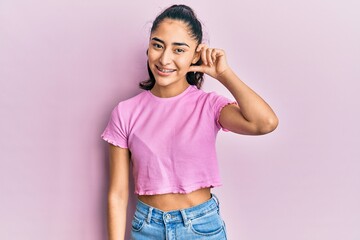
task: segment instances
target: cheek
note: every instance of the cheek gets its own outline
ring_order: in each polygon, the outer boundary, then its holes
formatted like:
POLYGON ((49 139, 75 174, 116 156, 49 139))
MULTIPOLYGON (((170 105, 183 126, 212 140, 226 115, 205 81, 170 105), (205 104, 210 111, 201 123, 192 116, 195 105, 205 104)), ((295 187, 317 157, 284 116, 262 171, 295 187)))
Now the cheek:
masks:
POLYGON ((192 58, 188 57, 184 58, 179 58, 177 62, 179 66, 180 66, 185 69, 188 69, 190 67, 192 60, 192 58))
POLYGON ((149 62, 151 62, 157 59, 158 57, 157 55, 159 54, 155 51, 150 49, 148 51, 148 58, 149 62))

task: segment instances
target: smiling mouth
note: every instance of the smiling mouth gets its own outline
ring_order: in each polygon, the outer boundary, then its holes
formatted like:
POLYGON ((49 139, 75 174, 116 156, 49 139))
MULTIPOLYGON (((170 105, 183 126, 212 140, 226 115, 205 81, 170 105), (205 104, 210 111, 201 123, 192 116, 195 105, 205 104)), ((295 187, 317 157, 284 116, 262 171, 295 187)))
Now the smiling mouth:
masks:
POLYGON ((157 69, 161 72, 166 73, 170 73, 175 71, 177 70, 172 69, 168 69, 160 68, 159 66, 155 65, 157 69))

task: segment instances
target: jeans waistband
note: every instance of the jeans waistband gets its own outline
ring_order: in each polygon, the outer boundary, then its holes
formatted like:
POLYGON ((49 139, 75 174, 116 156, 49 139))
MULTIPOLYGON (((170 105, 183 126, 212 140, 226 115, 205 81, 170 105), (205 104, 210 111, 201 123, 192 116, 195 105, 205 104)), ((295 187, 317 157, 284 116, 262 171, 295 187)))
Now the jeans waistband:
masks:
POLYGON ((170 222, 184 222, 185 225, 188 225, 192 219, 199 217, 213 211, 219 211, 219 201, 215 194, 211 194, 211 198, 205 202, 195 206, 189 208, 177 210, 167 211, 163 211, 146 204, 139 200, 137 200, 136 211, 142 214, 146 219, 148 223, 152 220, 159 222, 169 223, 170 222))

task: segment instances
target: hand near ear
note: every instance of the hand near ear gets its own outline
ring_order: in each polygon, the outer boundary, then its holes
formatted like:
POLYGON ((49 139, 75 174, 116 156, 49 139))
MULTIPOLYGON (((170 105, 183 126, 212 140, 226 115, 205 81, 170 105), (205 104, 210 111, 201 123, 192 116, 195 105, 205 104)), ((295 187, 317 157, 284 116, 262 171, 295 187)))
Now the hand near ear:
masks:
POLYGON ((230 68, 227 63, 226 58, 225 52, 223 50, 214 48, 210 48, 205 44, 201 44, 197 47, 196 52, 196 54, 200 54, 200 57, 203 63, 199 66, 194 65, 189 67, 189 72, 202 72, 216 79, 226 70, 230 68))

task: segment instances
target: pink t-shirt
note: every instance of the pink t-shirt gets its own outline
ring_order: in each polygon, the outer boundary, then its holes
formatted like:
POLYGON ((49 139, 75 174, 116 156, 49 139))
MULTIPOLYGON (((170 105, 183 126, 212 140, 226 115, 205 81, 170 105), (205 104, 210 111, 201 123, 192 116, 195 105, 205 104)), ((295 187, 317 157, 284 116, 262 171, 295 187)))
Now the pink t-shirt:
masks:
POLYGON ((220 186, 221 184, 215 147, 217 133, 222 128, 218 120, 222 108, 228 104, 237 103, 213 92, 207 93, 198 89, 191 84, 187 89, 177 96, 166 98, 161 98, 154 95, 149 91, 144 91, 137 95, 118 104, 113 110, 106 128, 101 136, 104 140, 114 145, 124 148, 129 148, 133 167, 133 174, 135 185, 135 194, 146 195, 173 193, 188 193, 201 188, 220 186))

